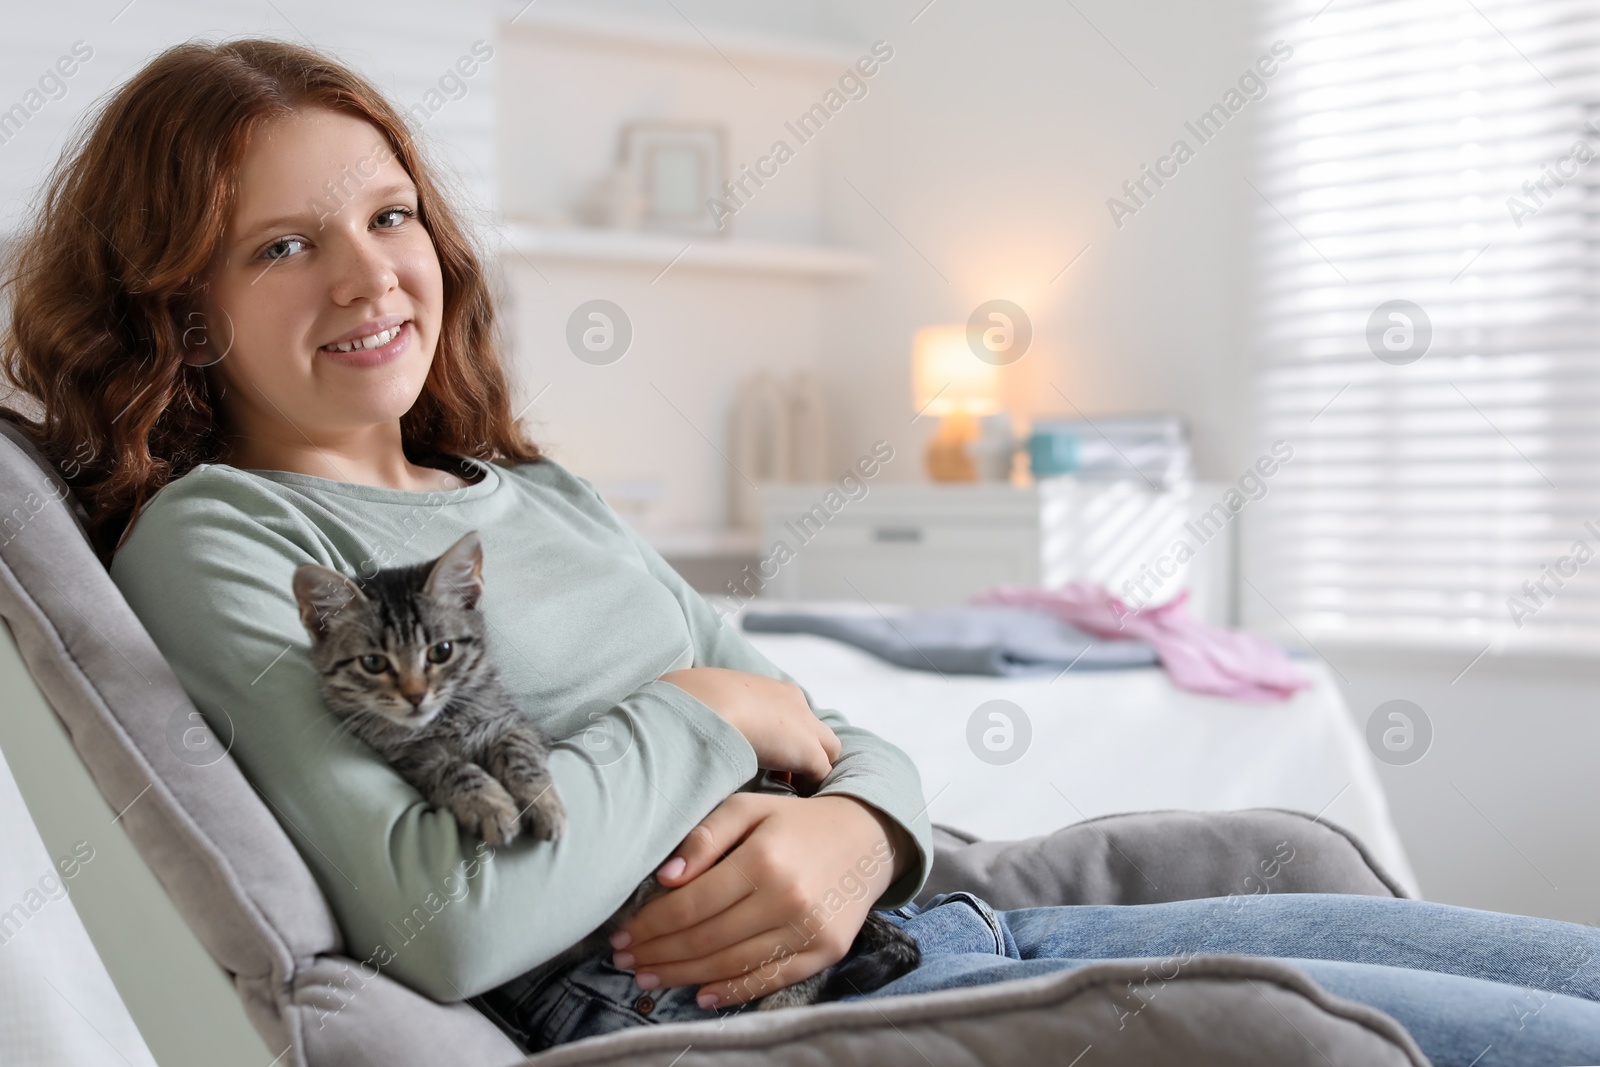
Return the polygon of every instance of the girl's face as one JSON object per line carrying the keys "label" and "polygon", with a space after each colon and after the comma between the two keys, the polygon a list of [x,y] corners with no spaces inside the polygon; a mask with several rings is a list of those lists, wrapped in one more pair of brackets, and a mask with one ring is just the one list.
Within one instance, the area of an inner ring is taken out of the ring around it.
{"label": "girl's face", "polygon": [[187,360],[214,367],[226,384],[222,405],[249,455],[251,441],[333,445],[363,430],[398,420],[418,398],[432,362],[442,314],[443,282],[433,242],[417,216],[417,188],[377,127],[349,114],[315,107],[269,122],[253,137],[240,170],[236,206],[199,310],[186,325]]}

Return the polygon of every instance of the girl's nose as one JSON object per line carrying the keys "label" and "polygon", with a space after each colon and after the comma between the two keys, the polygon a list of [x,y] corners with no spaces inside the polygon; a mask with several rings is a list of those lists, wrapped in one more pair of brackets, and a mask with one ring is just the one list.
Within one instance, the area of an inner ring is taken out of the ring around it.
{"label": "girl's nose", "polygon": [[398,287],[398,278],[388,255],[368,238],[364,237],[338,242],[343,247],[337,254],[336,276],[332,288],[332,296],[336,303],[347,305],[363,299],[376,300]]}

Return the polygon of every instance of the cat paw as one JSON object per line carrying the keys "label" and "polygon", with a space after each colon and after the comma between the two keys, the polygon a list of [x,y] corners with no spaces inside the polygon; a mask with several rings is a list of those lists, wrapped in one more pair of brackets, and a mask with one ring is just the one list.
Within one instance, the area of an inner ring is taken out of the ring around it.
{"label": "cat paw", "polygon": [[508,792],[496,782],[490,782],[470,795],[456,799],[451,809],[464,830],[478,836],[491,845],[501,846],[510,844],[519,833],[519,807]]}
{"label": "cat paw", "polygon": [[555,840],[562,835],[565,825],[565,810],[553,787],[548,783],[529,797],[521,816],[523,825],[539,840]]}

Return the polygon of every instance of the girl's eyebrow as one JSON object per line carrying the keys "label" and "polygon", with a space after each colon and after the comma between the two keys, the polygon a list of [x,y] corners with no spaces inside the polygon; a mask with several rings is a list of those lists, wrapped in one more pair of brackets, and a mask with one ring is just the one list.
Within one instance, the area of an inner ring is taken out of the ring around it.
{"label": "girl's eyebrow", "polygon": [[[313,229],[323,220],[350,206],[355,197],[344,199],[345,192],[336,185],[334,194],[320,197],[307,204],[306,211],[274,217],[242,231],[238,241],[245,242],[280,230],[305,228],[309,224]],[[374,201],[386,201],[399,196],[415,197],[417,193],[414,183],[407,181],[397,181],[369,190],[357,178],[353,191],[358,194],[365,194]]]}

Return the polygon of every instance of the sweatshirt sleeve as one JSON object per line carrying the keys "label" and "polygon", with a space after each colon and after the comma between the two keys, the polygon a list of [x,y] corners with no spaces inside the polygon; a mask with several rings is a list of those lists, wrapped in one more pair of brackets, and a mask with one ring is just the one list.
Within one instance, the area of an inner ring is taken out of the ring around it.
{"label": "sweatshirt sleeve", "polygon": [[[900,876],[872,906],[879,910],[891,910],[912,902],[931,872],[933,854],[932,829],[919,773],[913,761],[902,749],[866,729],[853,725],[837,710],[821,709],[801,686],[813,711],[831,727],[841,742],[841,755],[814,795],[840,794],[852,796],[877,808],[904,829],[916,847],[917,853]],[[649,572],[662,582],[682,605],[693,638],[694,666],[721,667],[795,681],[752,646],[741,631],[722,617],[639,534],[616,517],[586,480],[572,476],[588,490],[592,508],[604,511],[607,523],[621,528],[633,542]]]}
{"label": "sweatshirt sleeve", "polygon": [[758,773],[754,752],[739,732],[709,708],[673,685],[652,680],[604,712],[593,726],[631,741],[598,754],[586,751],[583,735],[556,742],[549,767],[568,814],[565,834],[553,843],[524,836],[498,849],[461,830],[451,813],[431,806],[368,746],[340,731],[323,706],[291,585],[292,569],[305,561],[332,565],[333,550],[307,519],[276,499],[240,488],[232,501],[221,491],[155,499],[113,561],[112,576],[198,708],[289,834],[320,884],[345,937],[348,955],[443,1003],[478,995],[552,958],[600,925],[706,814]]}

